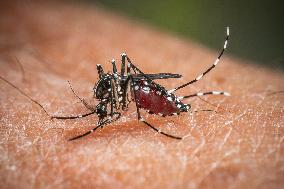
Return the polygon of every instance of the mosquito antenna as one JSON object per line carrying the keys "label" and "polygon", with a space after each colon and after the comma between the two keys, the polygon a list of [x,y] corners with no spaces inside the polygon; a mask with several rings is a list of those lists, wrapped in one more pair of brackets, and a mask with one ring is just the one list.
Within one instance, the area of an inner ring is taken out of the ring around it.
{"label": "mosquito antenna", "polygon": [[[197,97],[204,102],[214,107],[222,109],[223,111],[227,111],[221,107],[219,107],[216,105],[202,98],[201,97],[201,96],[208,95],[219,95],[230,96],[230,94],[226,92],[214,91],[209,91],[211,92],[206,92],[204,93],[200,92],[190,95],[178,97],[180,99],[184,99],[188,98]],[[216,113],[218,112],[216,111],[215,111]]]}
{"label": "mosquito antenna", "polygon": [[47,116],[51,117],[42,105],[38,102],[29,96],[23,91],[13,84],[1,76],[0,77],[1,81],[2,80],[11,86],[24,96],[36,104],[45,112]]}

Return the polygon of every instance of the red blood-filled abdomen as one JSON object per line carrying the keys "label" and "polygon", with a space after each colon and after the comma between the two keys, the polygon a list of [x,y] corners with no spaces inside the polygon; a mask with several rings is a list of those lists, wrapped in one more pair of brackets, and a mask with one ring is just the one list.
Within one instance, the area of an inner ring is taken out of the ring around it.
{"label": "red blood-filled abdomen", "polygon": [[143,85],[145,84],[140,83],[140,85],[136,85],[134,88],[134,92],[135,94],[138,107],[147,110],[152,113],[157,114],[161,113],[162,114],[166,116],[175,113],[179,113],[180,111],[176,106],[174,101],[170,100],[165,96],[161,95],[157,89],[148,85]]}

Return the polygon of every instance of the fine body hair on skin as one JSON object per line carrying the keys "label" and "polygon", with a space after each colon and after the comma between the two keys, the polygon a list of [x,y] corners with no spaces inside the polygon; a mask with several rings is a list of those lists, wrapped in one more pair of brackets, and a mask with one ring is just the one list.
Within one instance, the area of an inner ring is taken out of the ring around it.
{"label": "fine body hair on skin", "polygon": [[[178,94],[190,94],[213,89],[231,92],[231,97],[209,96],[203,99],[195,98],[188,100],[193,110],[213,109],[213,112],[200,112],[164,118],[142,112],[143,116],[154,125],[166,132],[181,136],[185,136],[183,140],[173,140],[158,134],[136,120],[135,106],[131,105],[118,121],[82,139],[69,142],[68,139],[94,127],[97,121],[96,115],[78,120],[52,120],[37,106],[4,82],[0,81],[0,166],[0,184],[2,188],[191,188],[279,188],[283,186],[284,147],[283,120],[284,104],[283,93],[273,93],[283,90],[283,73],[254,66],[245,61],[234,59],[228,54],[222,58],[222,63],[199,82],[190,87],[177,91]],[[6,5],[5,10],[1,7],[0,28],[0,75],[14,84],[30,96],[40,102],[49,113],[69,115],[77,115],[88,110],[75,98],[66,81],[70,80],[75,91],[90,104],[96,104],[92,97],[92,88],[97,80],[96,64],[102,64],[106,70],[111,70],[110,59],[114,58],[119,59],[119,53],[125,50],[139,68],[147,73],[162,73],[171,72],[183,75],[183,79],[172,79],[158,82],[169,90],[194,78],[214,60],[217,53],[192,42],[164,34],[96,7],[91,7],[52,3],[14,2]],[[21,71],[15,64],[15,56],[19,59],[25,71],[25,76],[23,81]],[[231,28],[231,35],[235,29]]]}

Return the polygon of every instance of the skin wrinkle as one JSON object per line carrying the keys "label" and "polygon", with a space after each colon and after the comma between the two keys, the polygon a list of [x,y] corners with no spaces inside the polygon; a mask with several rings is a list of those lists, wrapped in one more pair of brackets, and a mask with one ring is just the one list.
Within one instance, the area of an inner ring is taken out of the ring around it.
{"label": "skin wrinkle", "polygon": [[279,162],[280,162],[280,158],[281,154],[280,156],[281,151],[280,153],[281,147],[283,148],[283,146],[281,146],[281,142],[282,144],[284,140],[284,136],[282,136],[277,145],[277,152],[276,156],[275,165]]}
{"label": "skin wrinkle", "polygon": [[206,143],[204,138],[202,137],[201,136],[201,140],[200,144],[196,147],[194,151],[192,152],[191,157],[195,156],[202,148],[203,146],[204,148],[205,143]]}
{"label": "skin wrinkle", "polygon": [[[80,188],[84,187],[101,188],[246,188],[281,188],[284,163],[283,154],[283,97],[282,93],[269,96],[268,94],[275,91],[283,91],[283,74],[257,67],[244,64],[229,57],[227,51],[217,68],[193,86],[188,87],[176,93],[182,95],[213,89],[231,92],[232,97],[209,97],[203,98],[216,106],[217,113],[206,112],[187,114],[164,119],[158,116],[149,115],[143,112],[145,119],[164,131],[187,137],[181,141],[175,141],[155,133],[136,120],[137,116],[133,105],[123,115],[122,119],[78,141],[68,142],[67,139],[94,127],[98,117],[94,116],[74,121],[50,120],[38,107],[0,80],[0,135],[0,185],[4,188]],[[0,43],[0,75],[8,79],[41,103],[51,114],[74,115],[85,111],[84,106],[77,102],[67,84],[69,79],[76,92],[87,100],[92,97],[91,90],[96,80],[95,64],[101,63],[107,72],[112,69],[109,60],[115,57],[119,63],[119,54],[125,50],[139,68],[147,73],[166,72],[180,73],[184,77],[180,80],[166,80],[160,82],[170,89],[184,83],[196,76],[215,60],[217,52],[212,52],[200,45],[195,44],[190,41],[167,35],[95,7],[90,8],[63,4],[48,4],[22,3],[5,6],[6,10],[1,11],[1,20],[7,18],[8,22],[0,23],[0,35],[10,40]],[[192,105],[192,110],[211,109],[216,108],[195,97],[186,101]],[[20,70],[12,65],[14,60],[6,57],[17,56],[24,68],[26,81],[22,82]],[[6,32],[1,28],[7,28],[13,32]],[[17,20],[22,25],[14,25]],[[98,103],[90,99],[91,104]]]}
{"label": "skin wrinkle", "polygon": [[229,129],[229,130],[225,136],[223,141],[220,145],[218,149],[221,150],[226,143],[231,134],[232,130],[233,130],[231,126]]}

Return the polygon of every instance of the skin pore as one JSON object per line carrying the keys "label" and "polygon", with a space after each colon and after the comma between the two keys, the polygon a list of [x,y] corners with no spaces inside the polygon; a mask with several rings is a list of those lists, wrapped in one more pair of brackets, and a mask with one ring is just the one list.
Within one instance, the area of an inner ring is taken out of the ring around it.
{"label": "skin pore", "polygon": [[[118,121],[79,140],[69,142],[68,139],[94,128],[98,119],[95,115],[76,120],[51,120],[40,108],[3,81],[0,81],[0,185],[4,188],[189,188],[282,188],[284,175],[284,135],[283,124],[284,98],[283,93],[270,94],[279,91],[283,91],[283,73],[270,70],[247,64],[246,61],[233,59],[225,52],[218,66],[198,82],[177,92],[180,95],[188,95],[198,92],[204,92],[213,90],[230,92],[231,97],[209,96],[203,97],[208,103],[198,98],[190,98],[184,102],[191,104],[193,110],[211,109],[217,112],[193,112],[165,118],[141,112],[144,118],[153,125],[165,132],[186,137],[182,140],[175,140],[156,133],[148,127],[138,122],[134,102]],[[157,82],[171,89],[193,79],[213,63],[218,54],[192,42],[162,33],[95,7],[90,7],[60,4],[13,3],[1,8],[0,27],[0,75],[5,78],[42,104],[51,115],[75,115],[89,112],[75,97],[67,85],[69,80],[77,94],[92,105],[98,104],[92,97],[92,89],[97,79],[96,64],[101,64],[105,71],[111,71],[110,59],[115,58],[119,66],[121,52],[126,52],[136,66],[146,73],[168,72],[182,74],[182,79],[159,80]],[[25,75],[17,63],[17,59],[21,62]],[[232,27],[231,36],[235,35]],[[228,52],[231,45],[229,41]]]}

